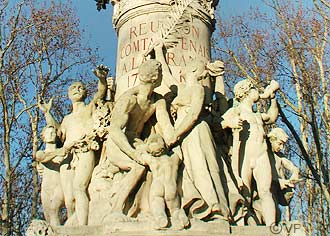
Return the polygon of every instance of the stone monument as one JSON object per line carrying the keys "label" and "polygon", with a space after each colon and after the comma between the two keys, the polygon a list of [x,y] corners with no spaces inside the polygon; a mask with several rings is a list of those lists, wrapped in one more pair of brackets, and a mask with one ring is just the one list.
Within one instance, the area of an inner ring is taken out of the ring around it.
{"label": "stone monument", "polygon": [[[36,160],[42,168],[42,199],[45,221],[34,219],[27,232],[27,236],[36,235],[182,235],[304,235],[303,227],[296,222],[281,222],[279,205],[287,206],[293,196],[295,184],[299,182],[299,169],[280,152],[289,138],[283,129],[275,128],[267,134],[266,126],[275,124],[278,114],[276,93],[280,86],[274,79],[267,88],[257,88],[251,80],[242,80],[235,85],[235,104],[230,108],[224,89],[224,64],[220,61],[210,62],[210,38],[214,28],[214,9],[219,3],[215,0],[113,0],[113,23],[118,35],[117,73],[115,80],[107,76],[109,69],[101,64],[93,72],[99,78],[98,90],[89,104],[85,104],[86,88],[81,82],[74,82],[69,88],[68,94],[73,106],[72,112],[64,117],[62,123],[57,123],[51,114],[52,100],[38,105],[44,113],[47,124],[42,134],[46,149],[38,151]],[[261,98],[270,104],[266,112],[255,112],[253,107]],[[98,10],[105,9],[110,0],[96,0]],[[62,208],[66,209],[66,216],[60,214]],[[289,232],[281,229],[288,228],[295,229]],[[50,188],[54,189],[54,194],[50,194]],[[286,176],[286,172],[290,172],[291,176]]]}

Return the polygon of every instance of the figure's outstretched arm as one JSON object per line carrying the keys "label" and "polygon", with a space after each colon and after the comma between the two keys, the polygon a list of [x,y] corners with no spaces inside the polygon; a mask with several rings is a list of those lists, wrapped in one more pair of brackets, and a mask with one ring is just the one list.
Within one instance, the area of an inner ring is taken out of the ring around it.
{"label": "figure's outstretched arm", "polygon": [[262,118],[266,125],[267,124],[274,124],[276,122],[279,112],[277,102],[275,97],[271,98],[271,104],[268,110],[267,109],[267,113],[263,113],[261,114]]}
{"label": "figure's outstretched arm", "polygon": [[[68,153],[65,148],[60,148],[50,152],[38,151],[36,154],[36,161],[43,163],[46,163],[54,159],[55,158],[60,156],[63,161],[64,158]],[[54,161],[57,163],[60,161]]]}
{"label": "figure's outstretched arm", "polygon": [[166,62],[164,53],[163,48],[164,50],[164,45],[162,44],[157,44],[154,49],[155,53],[155,59],[159,61],[162,64],[163,80],[164,81],[166,86],[169,88],[173,85],[178,85],[178,81],[173,77],[169,67],[167,63]]}
{"label": "figure's outstretched arm", "polygon": [[48,125],[52,125],[57,129],[59,129],[60,124],[56,121],[50,112],[52,105],[53,98],[51,98],[48,103],[44,103],[43,101],[39,101],[38,105],[40,110],[44,113],[46,121],[46,122]]}
{"label": "figure's outstretched arm", "polygon": [[107,89],[107,84],[106,79],[110,69],[108,67],[101,65],[100,65],[92,72],[99,78],[98,85],[98,89],[93,98],[91,103],[95,103],[97,100],[101,99],[105,99],[105,97]]}
{"label": "figure's outstretched arm", "polygon": [[166,144],[169,145],[170,145],[170,140],[172,137],[174,133],[174,128],[171,123],[167,109],[165,99],[161,99],[157,101],[155,105],[156,106],[156,110],[155,112],[157,121],[157,125],[156,127],[160,129],[160,132],[162,135]]}
{"label": "figure's outstretched arm", "polygon": [[298,181],[300,178],[300,172],[299,168],[294,165],[293,162],[288,159],[283,157],[282,159],[281,157],[281,162],[284,168],[290,171],[291,173],[291,175],[290,180]]}

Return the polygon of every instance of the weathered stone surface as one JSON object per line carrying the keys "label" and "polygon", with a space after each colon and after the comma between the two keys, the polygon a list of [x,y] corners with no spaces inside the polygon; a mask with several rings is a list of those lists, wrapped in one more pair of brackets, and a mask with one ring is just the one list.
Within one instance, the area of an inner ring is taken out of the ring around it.
{"label": "weathered stone surface", "polygon": [[[267,125],[273,125],[279,115],[275,94],[280,85],[274,80],[265,88],[256,88],[254,81],[242,80],[234,86],[235,99],[231,108],[224,87],[224,65],[222,61],[210,62],[210,36],[213,29],[212,11],[218,1],[204,0],[147,0],[129,1],[112,1],[115,7],[114,21],[118,34],[118,52],[116,89],[112,77],[107,78],[108,68],[101,65],[93,72],[99,79],[98,90],[89,104],[85,104],[86,88],[81,82],[74,82],[69,88],[68,94],[72,104],[72,110],[59,125],[50,114],[52,102],[40,104],[40,108],[45,114],[48,129],[54,133],[45,136],[46,149],[38,152],[38,162],[58,164],[51,175],[46,168],[42,188],[42,199],[46,221],[53,225],[56,235],[212,235],[272,235],[272,231],[276,233],[296,233],[299,227],[297,223],[274,225],[280,221],[278,205],[288,205],[293,193],[294,184],[299,181],[299,170],[280,153],[288,137],[277,128],[267,135]],[[68,219],[62,227],[54,227],[61,224],[59,212],[64,200]],[[255,112],[253,108],[261,98],[271,105],[262,112]],[[230,227],[228,221],[235,225],[267,225],[267,227],[260,226]],[[58,194],[48,194],[47,187],[54,189],[58,187]],[[43,227],[48,225],[37,223]],[[278,187],[275,191],[273,185]]]}

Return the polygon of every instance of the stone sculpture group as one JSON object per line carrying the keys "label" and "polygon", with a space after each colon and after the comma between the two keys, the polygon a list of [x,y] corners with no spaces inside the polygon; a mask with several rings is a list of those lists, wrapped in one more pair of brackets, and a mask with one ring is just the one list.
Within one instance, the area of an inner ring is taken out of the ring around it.
{"label": "stone sculpture group", "polygon": [[[40,108],[44,112],[47,122],[42,135],[46,148],[38,152],[37,160],[43,167],[42,201],[46,220],[55,225],[60,225],[59,212],[64,201],[67,212],[67,224],[87,225],[91,222],[105,223],[115,221],[139,220],[140,215],[152,221],[155,228],[160,229],[173,225],[180,229],[187,227],[190,219],[194,218],[202,220],[221,219],[237,224],[248,224],[248,216],[256,215],[256,223],[270,225],[280,219],[276,217],[279,204],[288,204],[292,195],[288,194],[299,179],[299,170],[287,159],[280,152],[288,137],[282,129],[274,128],[267,136],[263,126],[275,123],[278,115],[275,91],[267,88],[261,96],[251,81],[243,80],[234,86],[236,104],[219,117],[206,109],[204,99],[205,93],[200,81],[210,74],[203,62],[195,60],[185,68],[186,83],[178,86],[176,97],[171,102],[153,91],[161,84],[163,65],[157,59],[149,59],[139,67],[139,85],[130,89],[115,102],[105,100],[107,87],[106,80],[107,68],[100,66],[94,72],[99,78],[99,87],[90,104],[85,104],[86,88],[81,82],[75,82],[69,88],[68,94],[72,104],[72,111],[59,125],[51,116],[51,101],[47,104],[40,104]],[[261,98],[271,100],[267,112],[263,113],[253,111],[254,104]],[[223,135],[221,140],[214,139],[210,127],[219,126]],[[292,171],[291,179],[285,178],[283,168]],[[98,209],[90,209],[97,200],[102,202]],[[162,50],[164,45],[158,45],[154,50]],[[224,142],[233,144],[225,147]],[[107,188],[103,194],[102,188]]]}
{"label": "stone sculpture group", "polygon": [[[47,124],[42,133],[45,149],[38,151],[36,160],[42,177],[42,186],[41,195],[45,219],[52,225],[102,225],[117,222],[139,222],[145,228],[182,230],[190,227],[192,221],[226,221],[234,225],[270,225],[280,221],[279,205],[287,206],[292,198],[295,184],[300,181],[299,169],[280,152],[288,140],[288,136],[283,129],[273,127],[279,114],[275,95],[280,85],[273,79],[266,88],[260,88],[252,81],[244,79],[234,86],[234,99],[227,99],[224,87],[224,64],[220,61],[213,62],[192,58],[180,69],[180,78],[184,78],[183,83],[171,69],[165,54],[171,47],[167,38],[155,42],[148,50],[149,54],[138,68],[138,84],[115,96],[115,83],[112,77],[107,77],[109,69],[101,64],[93,71],[99,80],[97,91],[89,104],[84,103],[87,95],[86,86],[81,82],[75,82],[69,87],[68,96],[72,104],[72,110],[59,124],[51,115],[52,98],[48,103],[40,103],[39,106],[45,115]],[[217,1],[206,1],[211,19]],[[59,213],[65,205],[67,219],[64,223]],[[260,107],[255,111],[256,103],[267,105],[264,113]],[[160,88],[165,88],[166,93],[155,92]],[[113,1],[114,4],[127,1]],[[119,13],[116,5],[116,18]]]}

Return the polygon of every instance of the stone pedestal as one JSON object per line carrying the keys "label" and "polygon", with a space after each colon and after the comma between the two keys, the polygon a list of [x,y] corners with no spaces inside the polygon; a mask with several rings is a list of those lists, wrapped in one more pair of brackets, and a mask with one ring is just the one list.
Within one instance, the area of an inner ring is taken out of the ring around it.
{"label": "stone pedestal", "polygon": [[141,227],[139,227],[138,223],[126,224],[124,229],[120,224],[115,225],[103,226],[94,226],[72,227],[58,227],[54,228],[55,236],[125,236],[207,236],[277,236],[304,236],[306,235],[303,228],[299,229],[293,227],[291,228],[282,228],[281,231],[274,231],[271,227],[263,226],[230,226],[224,222],[222,223],[215,223],[207,224],[203,223],[199,225],[197,224],[193,225],[191,229],[181,231],[165,230],[141,230]]}

